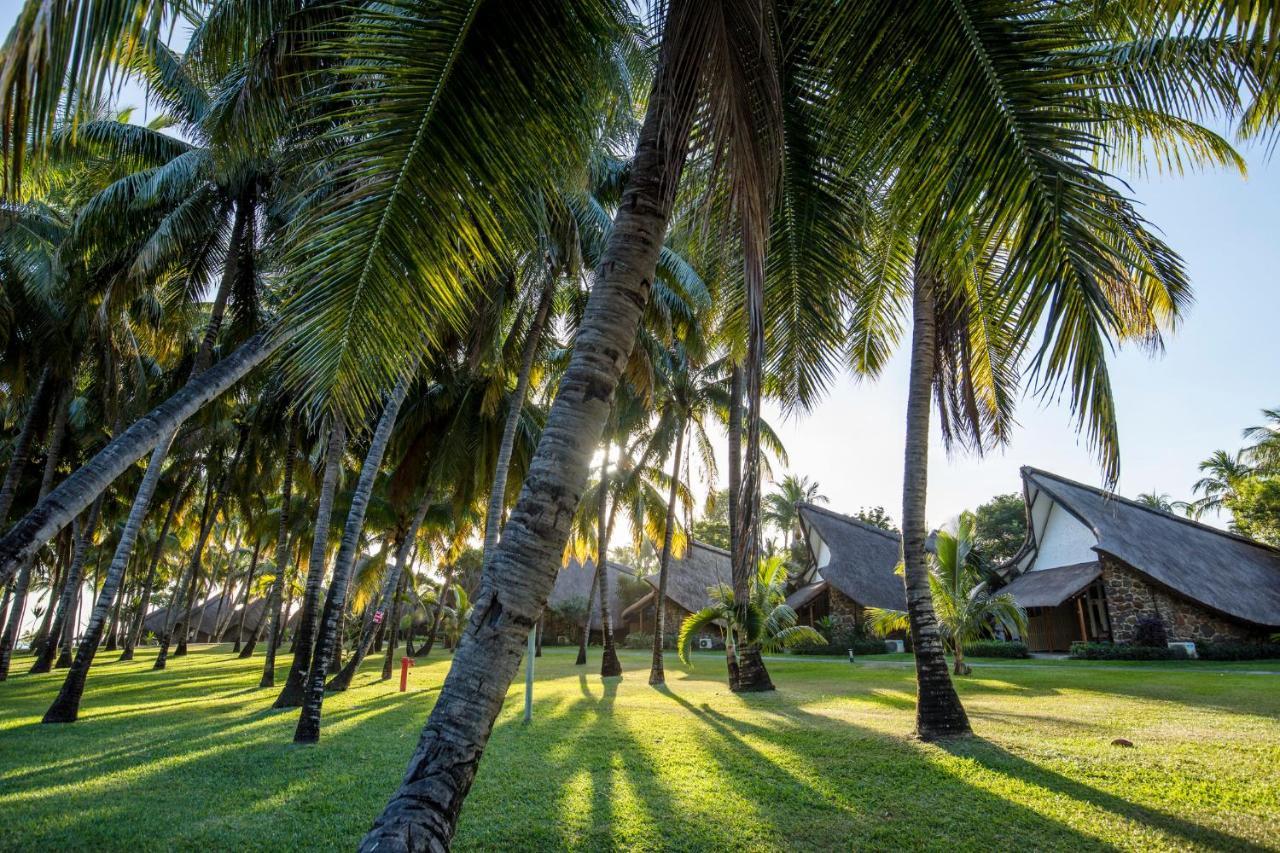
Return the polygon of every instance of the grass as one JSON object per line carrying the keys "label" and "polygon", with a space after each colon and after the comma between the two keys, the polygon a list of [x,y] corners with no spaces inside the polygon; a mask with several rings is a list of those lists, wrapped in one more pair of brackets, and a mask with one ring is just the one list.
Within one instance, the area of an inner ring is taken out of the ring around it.
{"label": "grass", "polygon": [[[521,725],[521,685],[514,686],[464,810],[456,842],[457,849],[714,849],[947,848],[955,850],[1149,848],[1280,849],[1280,676],[1249,673],[1280,668],[1276,662],[1250,662],[1246,672],[1227,666],[1120,668],[1079,663],[982,661],[958,685],[978,738],[944,746],[912,740],[914,685],[910,668],[892,659],[862,663],[793,658],[770,663],[778,692],[738,697],[722,686],[722,657],[698,657],[692,672],[670,661],[666,691],[647,687],[647,653],[623,652],[625,680],[602,683],[594,670],[573,667],[573,650],[549,648],[538,662],[534,724]],[[201,647],[155,674],[147,650],[132,664],[103,663],[92,672],[80,721],[68,727],[38,724],[62,676],[16,676],[0,686],[0,847],[7,849],[284,849],[351,850],[396,785],[449,663],[443,657],[415,667],[404,695],[367,665],[348,692],[326,700],[322,742],[309,748],[290,745],[296,714],[266,710],[274,694],[256,689],[262,659],[241,663],[224,647]],[[1133,750],[1110,745],[1117,736],[1134,741]]]}

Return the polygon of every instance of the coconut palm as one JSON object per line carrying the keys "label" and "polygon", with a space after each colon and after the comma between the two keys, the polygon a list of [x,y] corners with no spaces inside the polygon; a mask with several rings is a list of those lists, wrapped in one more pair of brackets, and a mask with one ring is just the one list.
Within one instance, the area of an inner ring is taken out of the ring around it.
{"label": "coconut palm", "polygon": [[777,489],[766,496],[762,516],[763,521],[770,523],[784,534],[784,550],[789,552],[792,534],[798,531],[799,517],[797,507],[799,503],[827,503],[827,497],[821,493],[819,484],[802,475],[788,474],[778,485]]}
{"label": "coconut palm", "polygon": [[1208,512],[1215,512],[1229,504],[1240,484],[1254,474],[1254,469],[1242,459],[1242,453],[1232,454],[1223,450],[1217,450],[1207,459],[1198,464],[1199,470],[1205,475],[1193,485],[1193,492],[1202,493],[1202,497],[1192,502],[1193,517],[1198,519]]}
{"label": "coconut palm", "polygon": [[745,603],[738,600],[733,589],[723,584],[708,590],[713,603],[683,620],[677,637],[677,649],[681,660],[689,665],[692,642],[697,635],[719,626],[725,631],[727,642],[733,645],[754,644],[767,654],[800,645],[824,644],[828,641],[813,627],[800,624],[795,611],[785,603],[786,595],[787,568],[784,560],[776,555],[761,560],[750,585],[750,597]]}
{"label": "coconut palm", "polygon": [[[930,561],[929,581],[932,599],[944,641],[954,655],[954,675],[969,675],[970,669],[964,660],[964,645],[992,635],[998,626],[1011,634],[1024,635],[1027,629],[1026,615],[1011,594],[990,591],[991,572],[974,545],[975,516],[966,511],[958,518],[954,532],[946,529],[938,531]],[[867,624],[870,630],[883,636],[898,631],[911,632],[911,621],[907,612],[869,607]]]}

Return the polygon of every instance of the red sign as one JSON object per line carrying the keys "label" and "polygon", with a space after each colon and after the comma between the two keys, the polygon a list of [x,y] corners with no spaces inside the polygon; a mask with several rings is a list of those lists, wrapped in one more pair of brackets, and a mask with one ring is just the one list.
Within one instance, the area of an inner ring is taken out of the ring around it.
{"label": "red sign", "polygon": [[383,620],[383,611],[379,610],[373,614],[372,620],[374,624],[380,624]]}

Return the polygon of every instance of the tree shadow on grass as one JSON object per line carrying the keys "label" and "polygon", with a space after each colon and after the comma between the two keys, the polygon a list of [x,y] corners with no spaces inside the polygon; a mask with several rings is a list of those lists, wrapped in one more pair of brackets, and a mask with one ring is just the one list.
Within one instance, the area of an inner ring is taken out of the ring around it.
{"label": "tree shadow on grass", "polygon": [[986,739],[975,737],[939,743],[940,747],[952,755],[972,760],[987,770],[1093,806],[1145,826],[1153,827],[1174,838],[1179,846],[1199,845],[1218,850],[1263,850],[1268,849],[1236,836],[1132,801],[1088,785],[1020,757]]}
{"label": "tree shadow on grass", "polygon": [[[902,832],[905,822],[916,839],[954,839],[965,846],[1005,849],[1013,838],[1034,839],[1032,846],[1071,849],[1107,846],[1097,838],[967,782],[931,759],[921,744],[814,714],[784,702],[770,702],[768,708],[780,721],[765,725],[741,720],[704,705],[699,708],[670,690],[664,692],[678,705],[704,722],[717,738],[720,748],[714,752],[726,772],[738,774],[743,767],[754,767],[756,775],[777,791],[790,789],[788,809],[802,809],[822,821],[822,811],[839,810],[839,819],[825,818],[844,843],[854,846],[915,846]],[[1177,826],[1202,844],[1215,838],[1239,847],[1241,840],[1208,830],[1208,835],[1190,835],[1203,828],[1172,818],[1169,827]]]}

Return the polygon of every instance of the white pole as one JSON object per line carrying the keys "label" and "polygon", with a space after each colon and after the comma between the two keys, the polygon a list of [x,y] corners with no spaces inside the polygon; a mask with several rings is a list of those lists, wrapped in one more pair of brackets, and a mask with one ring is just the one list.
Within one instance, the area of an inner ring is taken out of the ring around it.
{"label": "white pole", "polygon": [[532,717],[533,682],[534,678],[534,661],[536,649],[536,623],[529,633],[526,652],[526,674],[524,720],[525,724],[531,723]]}

